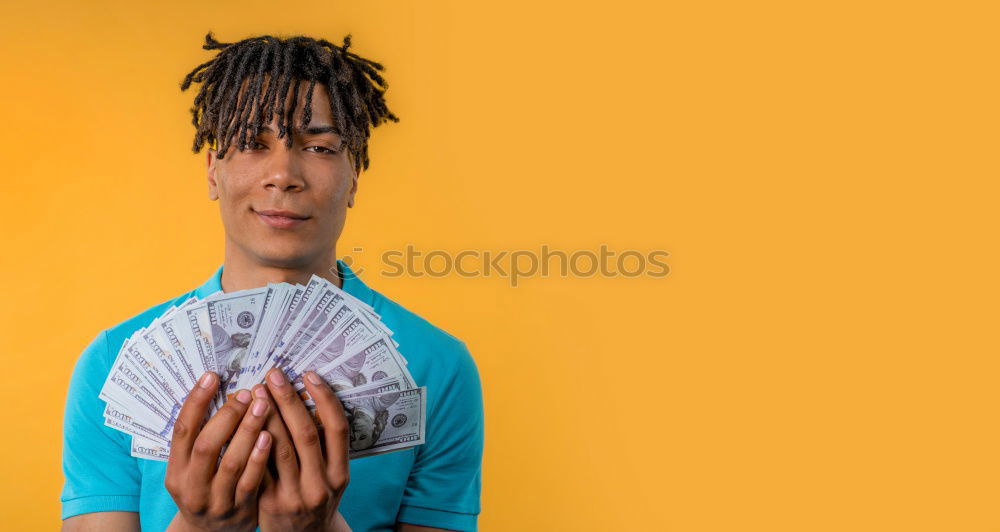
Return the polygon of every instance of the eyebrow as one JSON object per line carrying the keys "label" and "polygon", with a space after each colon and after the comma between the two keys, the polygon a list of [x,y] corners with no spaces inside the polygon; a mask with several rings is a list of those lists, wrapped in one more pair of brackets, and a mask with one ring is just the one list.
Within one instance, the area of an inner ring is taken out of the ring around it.
{"label": "eyebrow", "polygon": [[[294,134],[317,135],[327,133],[332,133],[340,135],[340,131],[336,126],[328,125],[321,125],[319,126],[312,126],[305,129],[293,128],[292,130]],[[268,126],[261,126],[258,132],[265,132],[274,134],[274,131]]]}

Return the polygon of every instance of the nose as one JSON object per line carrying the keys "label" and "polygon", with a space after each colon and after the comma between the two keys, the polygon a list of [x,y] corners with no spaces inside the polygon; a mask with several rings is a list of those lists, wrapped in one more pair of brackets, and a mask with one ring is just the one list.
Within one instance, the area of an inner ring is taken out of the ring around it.
{"label": "nose", "polygon": [[298,192],[304,190],[306,184],[297,160],[292,155],[292,149],[286,146],[283,139],[268,151],[268,158],[265,165],[266,169],[262,186],[269,190],[279,190],[283,192]]}

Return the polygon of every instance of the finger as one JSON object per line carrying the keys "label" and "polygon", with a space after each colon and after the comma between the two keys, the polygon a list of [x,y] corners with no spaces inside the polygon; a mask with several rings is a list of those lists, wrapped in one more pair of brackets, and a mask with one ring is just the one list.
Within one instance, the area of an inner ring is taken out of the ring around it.
{"label": "finger", "polygon": [[346,487],[349,477],[348,449],[349,427],[345,411],[341,402],[327,383],[316,372],[307,372],[304,380],[307,390],[315,402],[317,411],[325,438],[326,456],[325,454],[327,480],[334,489],[340,490]]}
{"label": "finger", "polygon": [[[264,469],[260,486],[261,497],[264,497],[269,491],[273,491],[276,483],[275,479],[275,472],[273,471],[272,462],[268,460]],[[273,447],[274,440],[272,435],[269,444],[269,449]],[[267,432],[266,430],[261,432]]]}
{"label": "finger", "polygon": [[240,390],[219,409],[205,425],[196,439],[193,445],[187,473],[193,483],[201,485],[209,485],[215,471],[222,445],[231,437],[247,411],[252,396],[250,392],[245,390]]}
{"label": "finger", "polygon": [[267,464],[273,438],[267,431],[261,431],[258,435],[241,477],[236,486],[234,494],[236,504],[241,504],[254,498],[257,494],[259,489],[264,486],[264,477],[267,470]]}
{"label": "finger", "polygon": [[[234,500],[234,490],[244,474],[244,470],[248,466],[248,458],[252,458],[259,435],[266,419],[266,415],[270,407],[266,391],[262,385],[258,385],[254,390],[253,394],[255,398],[246,412],[236,432],[223,455],[213,482],[212,490],[216,500]],[[266,445],[270,445],[269,437]],[[256,491],[256,485],[251,487]],[[241,500],[237,495],[236,500]]]}
{"label": "finger", "polygon": [[295,391],[294,386],[288,380],[280,369],[274,368],[267,374],[267,385],[291,437],[300,463],[300,473],[303,479],[311,483],[317,481],[325,483],[323,476],[324,462],[318,431],[313,420],[301,399]]}
{"label": "finger", "polygon": [[188,463],[194,442],[198,435],[204,423],[207,410],[215,396],[218,385],[218,378],[213,372],[206,372],[198,381],[196,386],[190,392],[184,402],[173,427],[170,463],[183,468]]}
{"label": "finger", "polygon": [[270,433],[273,439],[272,446],[273,452],[271,453],[275,476],[274,480],[279,485],[298,486],[299,478],[299,466],[293,441],[279,413],[272,403],[272,409],[264,428]]}

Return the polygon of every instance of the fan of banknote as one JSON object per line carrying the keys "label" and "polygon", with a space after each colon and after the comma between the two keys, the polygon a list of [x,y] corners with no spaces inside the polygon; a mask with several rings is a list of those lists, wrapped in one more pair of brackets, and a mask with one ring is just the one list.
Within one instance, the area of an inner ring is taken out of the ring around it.
{"label": "fan of banknote", "polygon": [[313,414],[316,406],[301,383],[304,372],[315,371],[329,383],[344,406],[350,424],[350,459],[409,448],[424,443],[426,388],[416,386],[389,330],[370,306],[322,278],[314,275],[305,286],[279,282],[262,288],[226,293],[220,291],[203,299],[193,298],[173,307],[124,342],[99,396],[107,403],[104,415],[106,425],[132,435],[132,456],[164,461],[168,458],[173,425],[187,395],[203,372],[214,371],[223,383],[208,414],[213,414],[231,394],[261,382],[272,367],[281,368],[298,390]]}

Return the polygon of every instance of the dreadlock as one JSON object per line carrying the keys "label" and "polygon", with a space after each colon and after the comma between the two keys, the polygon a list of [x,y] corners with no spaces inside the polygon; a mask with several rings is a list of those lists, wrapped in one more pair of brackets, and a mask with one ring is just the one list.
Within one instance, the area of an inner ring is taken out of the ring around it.
{"label": "dreadlock", "polygon": [[[379,73],[384,66],[349,51],[351,35],[344,37],[342,46],[303,36],[280,38],[269,35],[249,38],[233,43],[219,43],[209,30],[202,48],[206,50],[221,50],[213,59],[198,66],[185,77],[180,87],[183,92],[194,82],[202,84],[191,111],[196,132],[192,149],[197,154],[205,143],[218,149],[218,158],[222,160],[235,138],[237,148],[242,151],[276,112],[279,138],[284,137],[287,147],[292,145],[291,124],[297,103],[300,81],[309,81],[300,127],[305,129],[312,117],[312,93],[316,82],[326,87],[336,128],[353,158],[355,170],[367,169],[369,165],[367,145],[371,128],[389,120],[397,123],[400,119],[388,110],[383,97],[388,85]],[[293,90],[290,107],[286,110],[284,102],[291,84]]]}

